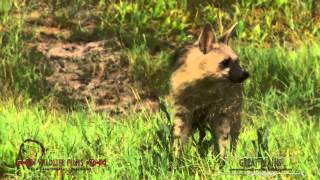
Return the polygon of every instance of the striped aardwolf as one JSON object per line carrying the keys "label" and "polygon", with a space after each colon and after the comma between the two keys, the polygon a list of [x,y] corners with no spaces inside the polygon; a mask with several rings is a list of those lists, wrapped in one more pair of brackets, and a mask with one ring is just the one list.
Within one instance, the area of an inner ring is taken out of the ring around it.
{"label": "striped aardwolf", "polygon": [[243,69],[240,65],[239,59],[235,52],[228,46],[228,41],[234,30],[237,24],[234,25],[219,38],[216,37],[210,24],[206,24],[203,29],[197,42],[192,45],[189,45],[179,50],[173,64],[173,70],[170,81],[171,88],[170,93],[174,108],[174,123],[173,128],[175,155],[180,157],[184,145],[195,130],[199,129],[200,143],[204,140],[206,133],[206,129],[210,129],[211,134],[214,139],[214,149],[216,153],[220,155],[221,159],[225,159],[225,150],[229,137],[231,137],[231,149],[234,153],[241,126],[240,117],[242,97],[242,82],[249,77],[249,73]]}

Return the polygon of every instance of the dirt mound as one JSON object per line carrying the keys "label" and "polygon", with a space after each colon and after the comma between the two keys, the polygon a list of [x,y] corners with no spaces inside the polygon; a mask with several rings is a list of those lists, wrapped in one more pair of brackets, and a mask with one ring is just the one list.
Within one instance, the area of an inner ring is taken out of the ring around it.
{"label": "dirt mound", "polygon": [[129,65],[124,55],[124,51],[117,48],[112,48],[111,42],[102,41],[83,43],[79,42],[75,43],[65,43],[57,41],[48,41],[46,42],[39,42],[37,50],[46,57],[50,68],[53,73],[49,76],[46,79],[51,88],[58,94],[62,103],[68,105],[79,102],[85,105],[89,105],[97,111],[109,111],[112,115],[125,113],[127,109],[141,110],[143,107],[153,111],[158,108],[158,101],[147,97],[137,82],[134,82],[132,77],[129,72]]}
{"label": "dirt mound", "polygon": [[[36,48],[45,58],[49,67],[51,74],[45,78],[50,88],[58,98],[61,103],[68,106],[82,104],[86,107],[90,107],[97,111],[108,111],[111,115],[125,113],[128,109],[132,110],[140,110],[144,108],[154,111],[158,109],[158,100],[150,97],[143,89],[139,83],[134,81],[130,72],[130,68],[125,53],[126,50],[119,45],[116,39],[89,42],[88,39],[97,39],[95,38],[90,38],[96,26],[94,16],[84,16],[89,18],[83,18],[82,27],[84,33],[80,34],[75,31],[74,22],[69,22],[70,26],[60,26],[53,17],[42,17],[40,12],[34,11],[27,18],[28,25],[25,30],[25,34],[33,37],[29,45]],[[86,35],[90,35],[85,38],[80,38]]]}

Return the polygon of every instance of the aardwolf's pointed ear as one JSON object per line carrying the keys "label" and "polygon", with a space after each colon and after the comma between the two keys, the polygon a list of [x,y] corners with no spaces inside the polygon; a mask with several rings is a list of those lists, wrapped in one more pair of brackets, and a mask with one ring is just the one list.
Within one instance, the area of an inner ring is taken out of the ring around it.
{"label": "aardwolf's pointed ear", "polygon": [[211,50],[212,46],[212,44],[216,42],[216,37],[214,33],[210,24],[206,24],[204,28],[201,33],[197,42],[199,46],[199,49],[205,54]]}
{"label": "aardwolf's pointed ear", "polygon": [[228,44],[229,38],[234,34],[236,26],[239,24],[237,23],[236,23],[228,29],[219,39],[219,43],[220,42],[227,44]]}

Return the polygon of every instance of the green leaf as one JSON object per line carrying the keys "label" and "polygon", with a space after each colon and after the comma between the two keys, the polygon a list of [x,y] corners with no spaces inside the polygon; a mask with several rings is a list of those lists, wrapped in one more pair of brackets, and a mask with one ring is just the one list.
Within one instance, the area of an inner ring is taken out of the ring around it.
{"label": "green leaf", "polygon": [[10,0],[1,0],[0,7],[0,13],[6,13],[10,11],[12,7],[12,1]]}
{"label": "green leaf", "polygon": [[259,24],[258,24],[253,28],[252,32],[254,36],[260,37],[261,33],[261,29]]}

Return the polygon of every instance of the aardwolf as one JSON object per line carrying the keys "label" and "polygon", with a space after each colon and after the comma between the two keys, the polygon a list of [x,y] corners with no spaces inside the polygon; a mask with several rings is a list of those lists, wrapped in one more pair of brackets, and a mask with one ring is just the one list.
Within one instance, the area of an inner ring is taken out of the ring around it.
{"label": "aardwolf", "polygon": [[216,37],[210,24],[206,24],[203,29],[197,42],[192,45],[189,45],[179,50],[173,64],[173,71],[170,80],[170,84],[171,88],[170,93],[174,108],[174,123],[173,128],[175,155],[180,156],[182,151],[183,145],[187,143],[189,138],[196,129],[199,129],[200,142],[204,141],[206,128],[210,130],[215,140],[213,146],[216,153],[220,155],[221,159],[225,159],[225,151],[228,139],[231,135],[231,152],[235,150],[241,126],[240,120],[240,116],[242,97],[242,82],[249,77],[249,73],[240,66],[239,58],[231,48],[227,45],[230,37],[232,35],[237,24],[234,25],[219,38]]}

